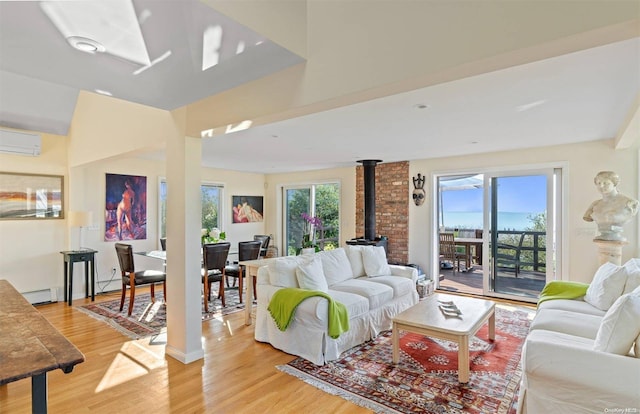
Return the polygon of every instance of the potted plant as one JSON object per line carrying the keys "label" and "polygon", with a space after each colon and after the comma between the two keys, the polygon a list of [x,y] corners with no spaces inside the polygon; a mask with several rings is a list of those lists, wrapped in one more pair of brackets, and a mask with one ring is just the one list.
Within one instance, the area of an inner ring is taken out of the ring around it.
{"label": "potted plant", "polygon": [[301,248],[298,249],[297,254],[308,254],[318,252],[322,249],[316,244],[316,231],[320,231],[320,238],[324,237],[323,236],[324,227],[322,225],[322,220],[318,217],[314,217],[310,216],[306,213],[302,213],[302,218],[306,221],[305,226],[305,232],[302,238]]}
{"label": "potted plant", "polygon": [[210,229],[206,228],[201,229],[201,244],[203,245],[209,243],[217,243],[221,241],[226,240],[226,233],[221,231],[217,228]]}

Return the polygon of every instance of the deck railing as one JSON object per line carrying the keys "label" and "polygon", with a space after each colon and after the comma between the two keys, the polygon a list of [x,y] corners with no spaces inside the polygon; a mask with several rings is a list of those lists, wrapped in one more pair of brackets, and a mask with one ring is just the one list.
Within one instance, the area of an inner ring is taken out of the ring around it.
{"label": "deck railing", "polygon": [[[527,230],[523,231],[513,230],[497,230],[495,240],[489,239],[495,247],[490,250],[492,258],[508,256],[512,256],[511,265],[507,264],[508,260],[499,260],[498,267],[503,269],[520,270],[539,272],[546,272],[546,232]],[[474,233],[476,238],[482,238],[483,229],[464,229],[452,228],[454,229],[446,229],[464,237],[474,237],[470,235]]]}
{"label": "deck railing", "polygon": [[546,232],[542,231],[529,231],[501,230],[496,232],[495,246],[492,250],[494,258],[499,254],[498,249],[511,250],[514,260],[514,266],[518,266],[518,270],[525,270],[537,272],[546,272]]}

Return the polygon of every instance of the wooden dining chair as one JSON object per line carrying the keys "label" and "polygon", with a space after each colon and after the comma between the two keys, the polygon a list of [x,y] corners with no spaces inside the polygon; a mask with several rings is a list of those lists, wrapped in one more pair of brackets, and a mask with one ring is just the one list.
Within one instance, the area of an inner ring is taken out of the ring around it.
{"label": "wooden dining chair", "polygon": [[260,251],[259,257],[265,257],[267,252],[267,251],[270,241],[271,236],[267,235],[254,235],[254,241],[259,241],[262,243]]}
{"label": "wooden dining chair", "polygon": [[120,306],[120,311],[123,310],[127,287],[129,287],[130,293],[128,312],[128,316],[131,316],[135,297],[135,287],[142,285],[150,285],[151,298],[154,303],[155,299],[155,283],[163,282],[163,288],[165,303],[167,299],[166,282],[166,273],[161,271],[153,270],[135,270],[132,246],[128,244],[120,243],[116,243],[115,247],[122,275],[122,290]]}
{"label": "wooden dining chair", "polygon": [[[466,254],[457,252],[455,242],[455,238],[453,233],[443,232],[439,234],[439,254],[442,260],[448,261],[452,263],[454,274],[456,270],[460,272],[460,259],[467,261]],[[468,263],[464,263],[468,266],[467,267],[471,264]]]}
{"label": "wooden dining chair", "polygon": [[223,308],[226,304],[224,294],[224,284],[225,268],[230,247],[230,242],[223,242],[221,243],[207,243],[202,246],[203,252],[202,282],[204,285],[204,308],[207,313],[209,308],[208,306],[211,296],[211,284],[214,282],[219,282],[218,298],[221,299]]}
{"label": "wooden dining chair", "polygon": [[[262,242],[258,240],[256,241],[247,241],[239,242],[238,249],[239,261],[256,260],[260,254]],[[236,262],[225,267],[225,276],[226,278],[230,277],[237,278],[240,302],[242,304],[243,280],[245,272],[244,266],[240,265]],[[255,279],[253,280],[254,294],[256,293]]]}

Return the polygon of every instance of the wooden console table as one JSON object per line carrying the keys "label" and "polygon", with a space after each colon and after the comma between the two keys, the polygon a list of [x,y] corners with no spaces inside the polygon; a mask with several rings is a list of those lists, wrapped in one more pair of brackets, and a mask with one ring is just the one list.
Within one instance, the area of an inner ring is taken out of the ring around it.
{"label": "wooden console table", "polygon": [[6,280],[0,280],[0,338],[0,387],[8,383],[28,377],[32,377],[32,413],[47,413],[47,372],[60,368],[65,373],[70,373],[75,365],[84,361],[84,355],[56,329]]}
{"label": "wooden console table", "polygon": [[80,262],[84,262],[85,266],[85,297],[89,297],[89,272],[91,275],[91,300],[95,301],[95,256],[96,250],[86,249],[87,250],[67,251],[63,251],[59,252],[64,255],[64,299],[70,307],[72,304],[73,271],[74,263]]}

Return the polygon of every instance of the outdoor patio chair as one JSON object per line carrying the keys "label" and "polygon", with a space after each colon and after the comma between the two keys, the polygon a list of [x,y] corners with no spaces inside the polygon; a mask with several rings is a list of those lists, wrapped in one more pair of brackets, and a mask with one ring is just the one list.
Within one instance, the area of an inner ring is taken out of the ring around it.
{"label": "outdoor patio chair", "polygon": [[460,253],[456,251],[455,239],[453,233],[439,233],[439,249],[441,260],[447,261],[452,263],[454,272],[456,271],[456,267],[458,272],[460,271],[460,261],[464,259],[466,267],[470,267],[470,263],[466,263],[467,259],[465,253]]}
{"label": "outdoor patio chair", "polygon": [[517,242],[516,244],[510,244],[503,241],[496,242],[495,262],[497,270],[509,271],[513,271],[516,279],[521,269],[521,253],[524,240],[526,233],[524,232],[514,235]]}

